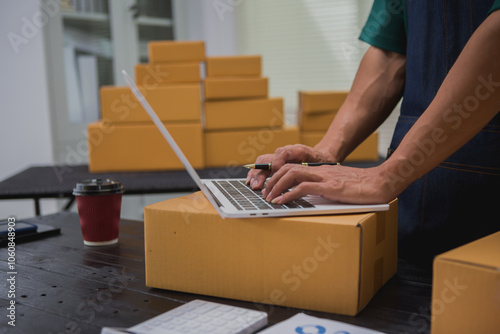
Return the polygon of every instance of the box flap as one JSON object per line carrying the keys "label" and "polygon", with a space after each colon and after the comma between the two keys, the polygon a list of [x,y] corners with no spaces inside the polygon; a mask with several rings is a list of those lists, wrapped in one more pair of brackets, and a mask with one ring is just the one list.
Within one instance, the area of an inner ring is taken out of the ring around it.
{"label": "box flap", "polygon": [[500,270],[500,232],[498,232],[493,234],[446,252],[437,256],[436,261],[454,261],[472,265],[480,266],[496,270]]}

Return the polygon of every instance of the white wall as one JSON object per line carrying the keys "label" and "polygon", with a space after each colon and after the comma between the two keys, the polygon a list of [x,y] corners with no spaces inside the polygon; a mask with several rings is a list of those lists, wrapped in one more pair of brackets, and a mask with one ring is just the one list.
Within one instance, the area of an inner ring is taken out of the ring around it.
{"label": "white wall", "polygon": [[[39,0],[25,0],[21,1],[0,1],[0,8],[0,72],[2,76],[0,83],[0,150],[1,154],[0,173],[0,181],[32,165],[49,164],[53,162],[52,140],[50,126],[50,115],[47,86],[47,76],[45,64],[45,53],[42,32],[39,27],[43,27],[45,19],[50,19],[48,15],[41,14]],[[0,200],[0,219],[9,216],[20,218],[32,217],[34,213],[33,200]],[[44,214],[54,212],[56,208],[55,201],[51,200],[42,201],[42,210]]]}
{"label": "white wall", "polygon": [[242,0],[234,1],[225,1],[217,0],[213,1],[201,0],[173,0],[173,6],[174,28],[175,38],[179,40],[205,40],[206,55],[210,56],[223,55],[234,55],[238,53],[236,39],[237,39],[235,21],[236,6],[232,2],[237,3]]}

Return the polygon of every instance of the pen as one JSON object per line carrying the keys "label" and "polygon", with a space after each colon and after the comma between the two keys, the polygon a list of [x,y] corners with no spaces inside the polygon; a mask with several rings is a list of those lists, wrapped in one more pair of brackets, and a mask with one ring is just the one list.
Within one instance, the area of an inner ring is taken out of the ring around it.
{"label": "pen", "polygon": [[[263,164],[254,164],[244,165],[243,167],[250,169],[254,169],[271,170],[272,163],[265,163]],[[300,164],[306,166],[313,166],[332,165],[340,165],[340,163],[338,162],[331,163],[325,162],[314,163],[312,162],[310,163],[306,162],[303,162],[299,163],[291,163],[294,164]]]}

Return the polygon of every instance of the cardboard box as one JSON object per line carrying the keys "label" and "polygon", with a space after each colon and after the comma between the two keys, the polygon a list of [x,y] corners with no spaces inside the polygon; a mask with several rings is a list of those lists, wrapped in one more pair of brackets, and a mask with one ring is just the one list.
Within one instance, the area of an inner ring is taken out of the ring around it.
{"label": "cardboard box", "polygon": [[268,153],[274,153],[275,149],[290,144],[299,143],[300,138],[298,129],[294,127],[280,129],[264,128],[256,130],[234,131],[223,131],[205,132],[205,147],[206,167],[222,167],[235,166],[253,163],[258,156]]}
{"label": "cardboard box", "polygon": [[[347,156],[345,160],[346,162],[353,161],[379,161],[378,146],[378,133],[374,132],[364,141],[352,152]],[[326,132],[301,132],[301,143],[305,145],[313,147],[320,142]]]}
{"label": "cardboard box", "polygon": [[[154,124],[117,124],[101,121],[88,125],[89,171],[94,172],[131,171],[168,170],[180,170],[184,168],[166,141],[162,136]],[[185,124],[164,124],[167,128],[194,168],[204,168],[203,137],[201,123],[187,123]]]}
{"label": "cardboard box", "polygon": [[305,113],[301,112],[299,114],[299,124],[301,131],[326,131],[329,127],[337,113],[337,110],[332,110],[328,111],[309,113]]}
{"label": "cardboard box", "polygon": [[312,113],[326,111],[338,110],[344,102],[348,94],[348,91],[299,91],[299,103],[301,111],[305,113]]}
{"label": "cardboard box", "polygon": [[268,99],[234,100],[226,101],[209,101],[205,102],[205,130],[212,130],[237,129],[266,128],[264,127],[274,128],[281,128],[283,125],[284,114],[283,113],[283,98],[270,98]]}
{"label": "cardboard box", "polygon": [[268,96],[268,79],[264,77],[260,77],[258,78],[208,78],[204,80],[204,85],[205,99],[210,100],[225,99],[264,98]]}
{"label": "cardboard box", "polygon": [[203,41],[150,41],[148,45],[149,62],[152,63],[177,62],[200,62],[205,60],[205,47]]}
{"label": "cardboard box", "polygon": [[500,327],[500,231],[437,256],[434,261],[433,280],[431,330],[431,334],[452,333],[499,333]]}
{"label": "cardboard box", "polygon": [[[144,95],[146,99],[162,121],[171,122],[200,122],[201,116],[201,97],[200,84],[176,85],[143,88],[139,88]],[[104,120],[118,123],[127,122],[152,122],[149,116],[140,104],[129,88],[125,86],[107,86],[101,88],[100,92],[101,100],[101,118]]]}
{"label": "cardboard box", "polygon": [[179,83],[200,83],[201,80],[200,63],[175,64],[166,64],[162,63],[150,64],[137,64],[135,67],[135,80],[138,86],[149,87],[154,87]]}
{"label": "cardboard box", "polygon": [[375,213],[279,218],[222,219],[201,192],[189,196],[172,199],[145,207],[145,241],[146,285],[151,287],[311,310],[350,315],[354,315],[363,309],[384,283],[396,273],[397,261],[397,203],[393,200],[388,211]]}
{"label": "cardboard box", "polygon": [[214,57],[206,57],[206,71],[207,77],[253,76],[260,77],[262,70],[262,63],[261,56],[257,55],[252,56],[236,56]]}

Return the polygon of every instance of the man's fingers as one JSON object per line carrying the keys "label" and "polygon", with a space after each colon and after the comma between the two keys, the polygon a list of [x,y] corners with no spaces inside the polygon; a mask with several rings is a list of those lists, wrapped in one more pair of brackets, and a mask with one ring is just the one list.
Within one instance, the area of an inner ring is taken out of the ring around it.
{"label": "man's fingers", "polygon": [[275,198],[274,203],[279,204],[285,204],[287,203],[308,195],[317,195],[321,196],[325,193],[325,189],[326,185],[318,182],[303,182],[298,185],[291,190]]}
{"label": "man's fingers", "polygon": [[[269,171],[254,169],[252,169],[248,172],[246,180],[246,184],[255,189],[259,189],[262,188],[266,179],[270,174],[270,172]],[[266,154],[261,156],[257,157],[255,164],[256,162],[256,164],[272,162],[273,156],[272,154]],[[255,184],[255,187],[252,185]]]}
{"label": "man's fingers", "polygon": [[275,198],[279,196],[284,192],[291,188],[304,182],[312,181],[317,182],[321,180],[320,176],[313,172],[314,167],[308,167],[297,165],[286,165],[281,169],[269,180],[264,193],[263,191],[263,196],[265,196],[266,200],[271,201]]}

